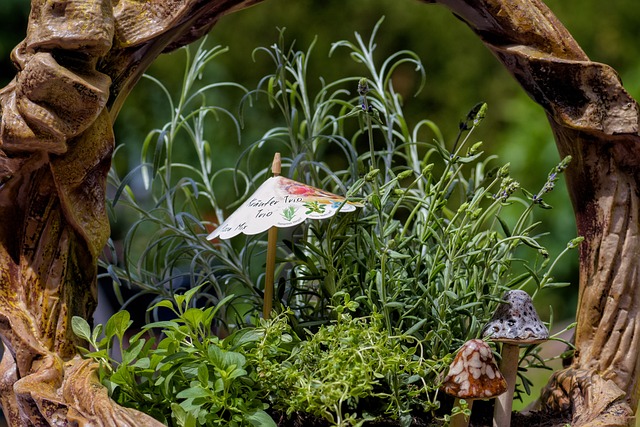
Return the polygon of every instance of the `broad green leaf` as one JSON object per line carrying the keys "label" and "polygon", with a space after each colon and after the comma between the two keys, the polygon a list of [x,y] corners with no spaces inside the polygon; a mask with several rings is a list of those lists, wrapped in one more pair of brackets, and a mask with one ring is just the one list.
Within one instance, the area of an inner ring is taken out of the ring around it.
{"label": "broad green leaf", "polygon": [[245,414],[244,418],[253,426],[258,427],[276,427],[277,425],[273,419],[263,410],[258,410],[249,414]]}
{"label": "broad green leaf", "polygon": [[180,391],[176,396],[178,398],[202,398],[210,396],[210,391],[206,389],[199,385]]}
{"label": "broad green leaf", "polygon": [[134,360],[138,357],[146,341],[142,339],[137,341],[136,341],[126,349],[122,353],[122,363],[126,365],[130,364]]}
{"label": "broad green leaf", "polygon": [[150,360],[148,357],[144,357],[139,359],[135,362],[135,363],[131,365],[134,368],[146,369],[150,367]]}
{"label": "broad green leaf", "polygon": [[109,380],[119,385],[124,388],[129,388],[133,387],[136,383],[131,371],[129,367],[121,364],[115,372],[114,371]]}
{"label": "broad green leaf", "polygon": [[246,357],[241,354],[236,352],[232,352],[228,351],[223,353],[224,366],[227,367],[234,366],[238,368],[244,367],[246,363]]}
{"label": "broad green leaf", "polygon": [[229,380],[237,378],[243,376],[247,375],[247,371],[243,369],[239,368],[236,368],[232,370],[228,376],[228,378]]}
{"label": "broad green leaf", "polygon": [[203,387],[208,387],[209,376],[209,372],[208,367],[204,364],[202,364],[198,366],[197,375],[199,380]]}
{"label": "broad green leaf", "polygon": [[176,425],[182,427],[196,427],[196,417],[191,413],[186,411],[181,405],[176,403],[172,403],[171,406],[173,419],[176,421]]}
{"label": "broad green leaf", "polygon": [[79,337],[91,343],[91,329],[88,323],[84,318],[77,316],[73,316],[72,321],[72,329],[75,334]]}
{"label": "broad green leaf", "polygon": [[177,314],[176,310],[175,309],[175,305],[172,301],[165,299],[159,301],[149,308],[147,311],[150,311],[154,309],[162,307],[167,308],[171,310],[175,313]]}
{"label": "broad green leaf", "polygon": [[265,335],[264,331],[252,328],[245,328],[240,330],[235,334],[225,339],[225,343],[228,339],[234,347],[232,348],[241,347],[250,343],[254,343],[262,339]]}
{"label": "broad green leaf", "polygon": [[223,350],[221,350],[219,346],[215,344],[210,344],[207,350],[208,358],[213,364],[215,366],[222,369],[225,367],[224,360]]}
{"label": "broad green leaf", "polygon": [[97,343],[100,336],[101,336],[103,329],[103,325],[101,324],[97,324],[94,329],[91,335],[91,342],[93,343]]}
{"label": "broad green leaf", "polygon": [[120,339],[123,338],[126,331],[133,322],[130,320],[130,316],[129,312],[125,310],[121,310],[113,315],[107,322],[105,328],[105,334],[108,338],[116,336]]}
{"label": "broad green leaf", "polygon": [[188,306],[195,294],[201,289],[204,284],[201,284],[190,289],[186,292],[184,294],[184,307]]}
{"label": "broad green leaf", "polygon": [[183,313],[182,317],[187,323],[193,327],[197,327],[203,324],[204,317],[204,313],[202,309],[196,308],[189,308]]}

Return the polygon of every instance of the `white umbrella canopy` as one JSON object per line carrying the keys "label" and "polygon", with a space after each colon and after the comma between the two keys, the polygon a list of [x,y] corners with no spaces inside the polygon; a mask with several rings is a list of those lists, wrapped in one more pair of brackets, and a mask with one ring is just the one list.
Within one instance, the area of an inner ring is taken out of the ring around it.
{"label": "white umbrella canopy", "polygon": [[228,239],[240,234],[253,235],[266,231],[272,227],[284,228],[297,225],[307,219],[323,219],[331,217],[338,211],[345,212],[354,211],[359,205],[353,202],[345,201],[345,198],[299,182],[280,176],[274,176],[265,181],[234,213],[206,238],[210,240],[217,238]]}
{"label": "white umbrella canopy", "polygon": [[272,305],[276,247],[277,239],[277,229],[291,227],[299,224],[308,219],[325,219],[335,215],[338,211],[343,212],[353,211],[362,204],[349,201],[344,197],[280,176],[280,154],[276,153],[272,167],[273,176],[265,181],[244,203],[207,237],[209,241],[217,238],[228,239],[240,234],[253,235],[269,230],[268,238],[263,317],[269,318]]}

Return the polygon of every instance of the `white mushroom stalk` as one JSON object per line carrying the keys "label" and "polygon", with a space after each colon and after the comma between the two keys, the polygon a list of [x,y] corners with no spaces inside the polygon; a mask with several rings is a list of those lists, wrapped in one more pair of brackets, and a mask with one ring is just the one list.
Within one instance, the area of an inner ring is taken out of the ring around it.
{"label": "white mushroom stalk", "polygon": [[[455,397],[454,407],[460,407],[460,399],[464,399],[467,403],[469,412],[472,408],[473,400],[490,398],[502,394],[506,389],[507,385],[497,366],[490,347],[483,340],[473,339],[465,343],[460,349],[456,355],[443,382],[443,389],[446,393]],[[468,427],[470,417],[466,417],[463,413],[457,413],[451,417],[450,427]]]}
{"label": "white mushroom stalk", "polygon": [[513,398],[515,390],[519,360],[519,349],[521,345],[535,344],[548,340],[549,335],[548,330],[541,321],[533,305],[531,298],[524,290],[513,290],[505,293],[503,297],[504,302],[500,304],[491,320],[485,327],[483,331],[483,337],[488,337],[495,342],[502,342],[500,369],[507,382],[507,391],[496,399],[493,423],[493,427],[509,427],[511,418]]}

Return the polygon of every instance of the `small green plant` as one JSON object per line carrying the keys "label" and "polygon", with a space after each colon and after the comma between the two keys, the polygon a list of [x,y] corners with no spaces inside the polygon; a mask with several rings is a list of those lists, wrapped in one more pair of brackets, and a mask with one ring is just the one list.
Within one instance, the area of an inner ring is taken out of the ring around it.
{"label": "small green plant", "polygon": [[[230,135],[240,139],[240,124],[228,109],[206,104],[207,96],[220,91],[243,94],[248,91],[240,85],[230,82],[202,84],[202,74],[209,63],[227,50],[218,46],[205,50],[206,38],[193,53],[185,47],[186,63],[182,87],[175,100],[160,81],[150,76],[144,76],[157,85],[166,98],[171,120],[162,126],[149,132],[142,145],[140,164],[121,178],[113,167],[107,177],[113,196],[106,201],[113,221],[117,226],[119,221],[127,223],[128,228],[121,246],[110,240],[100,265],[106,270],[98,277],[112,279],[114,292],[124,309],[142,296],[151,296],[150,305],[163,300],[171,300],[173,294],[194,287],[199,287],[192,301],[214,305],[232,294],[243,301],[257,299],[260,295],[253,281],[251,263],[256,247],[251,246],[242,251],[236,251],[231,246],[215,249],[203,238],[206,234],[205,223],[221,216],[220,204],[217,199],[234,186],[227,183],[243,181],[242,173],[231,168],[214,169],[212,144],[228,144]],[[213,321],[224,330],[227,319],[242,321],[244,313],[243,305],[228,304],[220,309],[218,318]],[[225,134],[210,136],[207,125],[211,121],[218,124]],[[125,287],[135,291],[132,296],[125,300],[121,291]],[[157,310],[149,310],[146,321],[157,320]],[[140,185],[145,191],[134,191],[135,184]],[[214,192],[217,182],[223,190]]]}
{"label": "small green plant", "polygon": [[338,314],[336,323],[324,325],[295,348],[290,356],[277,365],[271,365],[265,372],[280,385],[273,398],[273,407],[290,415],[296,412],[310,413],[322,418],[337,426],[359,426],[367,419],[372,420],[383,416],[400,421],[402,426],[411,425],[411,410],[418,408],[426,413],[438,406],[431,400],[437,387],[436,383],[427,384],[423,379],[429,371],[438,371],[440,362],[426,359],[420,344],[412,336],[388,336],[380,314],[355,318],[349,313],[357,310],[358,304],[345,296],[345,304],[335,308]]}
{"label": "small green plant", "polygon": [[[182,295],[176,294],[174,303],[167,300],[158,303],[157,307],[169,308],[176,316],[174,320],[152,323],[145,326],[143,330],[125,340],[132,322],[127,311],[121,311],[110,318],[105,327],[99,325],[92,331],[84,319],[74,316],[72,325],[74,332],[89,343],[91,350],[83,349],[85,357],[91,357],[100,363],[99,373],[102,383],[106,385],[112,398],[120,404],[141,410],[171,426],[275,426],[275,421],[264,411],[268,406],[259,399],[254,377],[248,370],[246,357],[241,353],[225,349],[222,341],[211,333],[211,324],[216,313],[226,301],[206,309],[189,307],[190,302],[198,288],[194,288]],[[153,339],[144,338],[151,336],[155,328],[161,328],[164,337],[155,347]],[[119,358],[112,356],[115,342],[120,350]]]}

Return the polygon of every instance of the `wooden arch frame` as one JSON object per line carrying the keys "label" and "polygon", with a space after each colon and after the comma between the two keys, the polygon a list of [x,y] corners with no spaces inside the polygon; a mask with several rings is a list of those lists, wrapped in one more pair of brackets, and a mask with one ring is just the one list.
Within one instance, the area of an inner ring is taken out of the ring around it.
{"label": "wooden arch frame", "polygon": [[[112,124],[123,102],[144,71],[159,54],[187,44],[206,34],[222,15],[256,4],[261,0],[160,0],[152,2],[125,0],[32,0],[27,36],[11,55],[20,72],[0,93],[1,118],[0,137],[0,333],[6,349],[0,368],[0,401],[11,426],[54,424],[59,417],[79,425],[158,425],[155,420],[112,403],[97,383],[89,362],[78,360],[69,321],[74,314],[89,318],[95,306],[96,262],[109,233],[104,203],[104,186],[113,148]],[[566,174],[580,235],[586,238],[580,249],[580,278],[575,357],[570,367],[554,374],[542,397],[542,404],[554,411],[573,411],[573,425],[630,425],[640,397],[640,282],[638,260],[640,253],[640,139],[638,133],[638,104],[625,92],[615,71],[606,65],[591,62],[568,32],[540,0],[424,0],[429,3],[441,3],[466,22],[534,100],[545,109],[561,156],[571,155],[574,159]]]}

